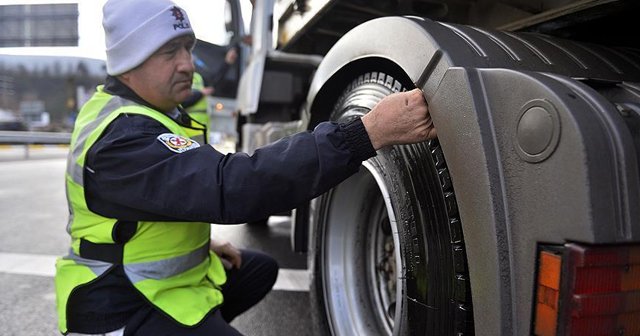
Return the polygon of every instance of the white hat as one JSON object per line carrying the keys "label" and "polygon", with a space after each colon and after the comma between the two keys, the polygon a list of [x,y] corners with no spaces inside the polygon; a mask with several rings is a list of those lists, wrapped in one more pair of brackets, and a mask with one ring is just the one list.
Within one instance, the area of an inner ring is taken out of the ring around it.
{"label": "white hat", "polygon": [[103,25],[105,32],[107,60],[107,74],[114,76],[127,72],[141,64],[164,44],[178,36],[194,34],[186,12],[169,0],[108,0],[103,8]]}

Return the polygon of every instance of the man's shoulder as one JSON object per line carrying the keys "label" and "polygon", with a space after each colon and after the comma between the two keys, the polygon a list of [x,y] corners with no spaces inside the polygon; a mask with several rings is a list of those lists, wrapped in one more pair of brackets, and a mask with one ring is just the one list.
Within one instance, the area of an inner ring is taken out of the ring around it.
{"label": "man's shoulder", "polygon": [[131,132],[142,132],[147,133],[149,132],[154,133],[158,132],[162,133],[167,131],[167,128],[160,122],[148,116],[134,113],[127,113],[125,112],[116,117],[110,124],[108,128],[111,132],[115,131],[128,133]]}
{"label": "man's shoulder", "polygon": [[159,122],[148,116],[134,113],[122,113],[111,122],[105,129],[89,151],[89,157],[93,157],[96,153],[109,152],[111,156],[115,153],[120,153],[125,156],[138,152],[147,152],[151,148],[161,149],[157,140],[158,136],[169,132],[167,128]]}
{"label": "man's shoulder", "polygon": [[168,129],[160,122],[148,116],[134,113],[122,113],[113,120],[104,130],[94,145],[94,150],[100,148],[109,148],[115,144],[126,144],[129,149],[134,143],[138,145],[154,141],[158,135],[168,132]]}

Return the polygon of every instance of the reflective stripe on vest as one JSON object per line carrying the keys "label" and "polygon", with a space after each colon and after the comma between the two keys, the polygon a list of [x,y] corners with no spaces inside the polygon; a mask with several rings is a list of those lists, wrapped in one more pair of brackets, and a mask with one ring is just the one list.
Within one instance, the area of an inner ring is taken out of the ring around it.
{"label": "reflective stripe on vest", "polygon": [[[152,262],[146,262],[126,264],[124,266],[125,271],[133,284],[147,279],[162,280],[182,273],[196,266],[202,262],[208,257],[210,245],[206,244],[188,254]],[[110,268],[113,264],[102,261],[83,258],[70,249],[68,255],[64,259],[72,260],[76,263],[88,267],[96,276],[100,276]]]}
{"label": "reflective stripe on vest", "polygon": [[[120,97],[108,95],[100,86],[93,97],[87,102],[78,116],[72,137],[66,175],[67,198],[69,203],[70,215],[67,229],[72,238],[70,253],[63,258],[59,258],[56,264],[56,289],[60,331],[66,333],[66,307],[68,299],[74,289],[96,279],[112,267],[113,263],[83,257],[79,242],[86,241],[91,245],[121,248],[121,260],[125,273],[134,286],[152,303],[180,324],[191,326],[201,321],[209,311],[223,302],[219,286],[226,281],[226,274],[218,257],[209,251],[210,223],[146,222],[130,223],[138,228],[129,241],[114,247],[113,232],[118,220],[101,216],[90,211],[85,200],[83,183],[85,155],[111,122],[123,113],[145,115],[161,123],[174,134],[188,137],[196,130],[182,127],[164,114]],[[190,302],[186,306],[175,302]]]}

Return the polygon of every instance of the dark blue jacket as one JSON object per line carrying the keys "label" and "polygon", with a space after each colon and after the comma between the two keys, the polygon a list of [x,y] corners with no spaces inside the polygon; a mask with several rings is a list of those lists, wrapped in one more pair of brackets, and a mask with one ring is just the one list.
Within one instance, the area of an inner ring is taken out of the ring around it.
{"label": "dark blue jacket", "polygon": [[[216,223],[241,223],[262,218],[291,209],[327,191],[357,171],[362,161],[376,154],[359,118],[347,124],[322,123],[312,132],[299,133],[259,149],[252,156],[244,153],[222,154],[207,144],[180,154],[170,150],[157,139],[158,135],[169,132],[162,124],[145,116],[135,115],[123,115],[112,122],[97,142],[88,151],[85,167],[85,190],[89,208],[100,215],[121,220],[201,221]],[[108,92],[122,95],[130,89],[116,81],[105,88]]]}

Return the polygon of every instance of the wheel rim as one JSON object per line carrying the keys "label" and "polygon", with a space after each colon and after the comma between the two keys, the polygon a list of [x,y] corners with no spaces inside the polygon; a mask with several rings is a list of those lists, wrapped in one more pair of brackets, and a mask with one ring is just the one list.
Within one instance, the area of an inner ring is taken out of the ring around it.
{"label": "wheel rim", "polygon": [[326,249],[322,259],[323,277],[323,290],[327,304],[327,311],[333,335],[375,334],[382,335],[391,335],[398,318],[395,313],[397,305],[402,303],[402,282],[397,271],[402,268],[397,226],[389,192],[383,180],[384,172],[375,159],[363,163],[364,169],[335,188],[326,198],[325,224],[324,237]]}

